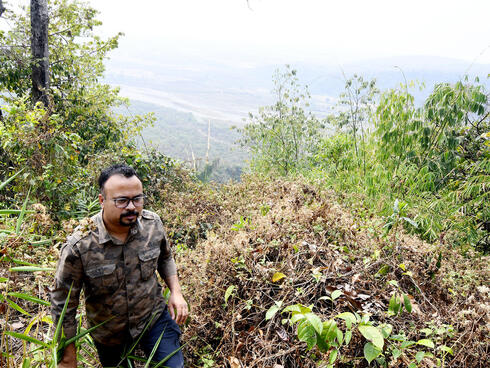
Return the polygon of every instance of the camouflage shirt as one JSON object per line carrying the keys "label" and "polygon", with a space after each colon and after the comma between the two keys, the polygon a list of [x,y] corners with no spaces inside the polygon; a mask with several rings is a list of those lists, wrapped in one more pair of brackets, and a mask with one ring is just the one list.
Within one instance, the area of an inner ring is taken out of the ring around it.
{"label": "camouflage shirt", "polygon": [[91,226],[84,229],[79,226],[63,245],[55,277],[55,286],[51,295],[53,320],[57,321],[61,313],[70,288],[73,283],[70,299],[63,323],[63,331],[67,338],[75,337],[77,324],[75,318],[81,290],[84,290],[87,320],[90,328],[109,319],[111,320],[96,329],[90,334],[97,342],[107,345],[114,345],[123,342],[129,333],[133,338],[140,334],[154,313],[159,314],[165,309],[165,302],[162,293],[162,288],[155,273],[156,269],[164,279],[176,274],[176,266],[159,216],[152,212],[143,210],[135,225],[131,227],[127,240],[123,242],[114,238],[107,232],[102,217],[102,212],[91,218]]}

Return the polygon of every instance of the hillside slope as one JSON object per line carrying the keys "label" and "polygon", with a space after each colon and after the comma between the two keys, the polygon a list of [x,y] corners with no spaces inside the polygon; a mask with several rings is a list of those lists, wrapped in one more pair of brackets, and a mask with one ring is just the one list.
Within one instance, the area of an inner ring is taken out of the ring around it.
{"label": "hillside slope", "polygon": [[[365,356],[375,359],[370,366],[385,367],[487,367],[490,362],[490,318],[489,257],[480,256],[471,251],[465,253],[437,244],[430,245],[398,228],[382,236],[382,219],[357,217],[339,204],[337,195],[319,183],[314,185],[301,179],[291,180],[255,177],[243,177],[243,182],[214,187],[189,181],[181,182],[178,188],[166,183],[160,187],[162,198],[167,198],[165,206],[154,204],[154,208],[162,217],[174,248],[184,291],[191,305],[191,319],[184,329],[185,355],[189,367],[249,367],[289,368],[304,367],[368,367]],[[48,301],[48,289],[52,282],[51,273],[11,272],[10,267],[21,265],[37,265],[54,268],[58,255],[57,246],[51,246],[51,241],[34,241],[7,231],[6,222],[0,250],[1,301],[0,306],[5,331],[49,341],[53,328],[49,323],[47,305],[22,294]],[[42,205],[35,205],[21,226],[25,233],[49,234],[55,226]],[[5,346],[18,366],[21,362],[23,345],[19,338],[3,334]],[[85,360],[98,367],[94,359],[85,354],[96,354],[88,340],[83,343]],[[56,238],[59,242],[76,224],[72,220]],[[11,299],[20,309],[5,301]]]}
{"label": "hillside slope", "polygon": [[[322,354],[316,347],[308,351],[306,343],[298,341],[296,323],[284,322],[292,313],[280,313],[284,307],[299,304],[312,307],[313,312],[323,321],[334,319],[344,337],[349,329],[343,319],[334,317],[343,312],[369,316],[374,326],[392,333],[385,340],[383,353],[377,358],[391,367],[405,367],[414,362],[421,361],[417,366],[432,367],[438,362],[446,367],[484,367],[489,361],[489,340],[490,304],[488,282],[488,258],[468,253],[464,255],[436,244],[430,245],[397,229],[382,238],[380,219],[362,219],[354,217],[338,203],[333,193],[300,181],[246,178],[243,183],[224,186],[220,190],[209,192],[203,188],[180,196],[161,213],[178,248],[178,262],[182,279],[192,306],[192,320],[185,332],[185,341],[194,336],[198,339],[186,347],[186,354],[196,367],[214,360],[215,366],[244,367],[304,367],[327,366],[326,362],[336,349],[335,367],[365,367],[368,361],[362,359],[365,340],[359,326],[351,327],[352,339],[338,347],[331,343]],[[390,300],[394,293],[409,300],[398,314],[389,316]],[[333,301],[329,298],[336,289],[342,294]]]}

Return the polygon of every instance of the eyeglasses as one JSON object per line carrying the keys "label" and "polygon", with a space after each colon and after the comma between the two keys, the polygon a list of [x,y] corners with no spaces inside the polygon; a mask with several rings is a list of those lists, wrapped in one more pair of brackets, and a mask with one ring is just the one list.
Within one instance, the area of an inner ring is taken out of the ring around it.
{"label": "eyeglasses", "polygon": [[120,208],[126,208],[129,204],[131,201],[135,207],[139,207],[143,206],[145,201],[146,197],[145,195],[139,195],[132,198],[121,197],[112,199],[115,203],[115,207]]}

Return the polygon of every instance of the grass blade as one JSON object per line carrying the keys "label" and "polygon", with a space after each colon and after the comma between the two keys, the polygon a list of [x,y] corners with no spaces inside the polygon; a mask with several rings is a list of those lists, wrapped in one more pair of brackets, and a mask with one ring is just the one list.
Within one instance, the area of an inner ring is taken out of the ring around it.
{"label": "grass blade", "polygon": [[157,340],[152,350],[144,367],[144,368],[148,368],[159,346],[161,340],[164,334],[165,330],[166,329],[164,329]]}
{"label": "grass blade", "polygon": [[7,331],[4,333],[13,337],[18,338],[22,340],[42,346],[46,348],[49,348],[49,344],[34,338],[30,336],[24,334],[11,331]]}
{"label": "grass blade", "polygon": [[114,316],[98,324],[97,325],[85,330],[79,334],[65,341],[62,347],[60,348],[63,348],[74,342],[79,339],[80,339],[97,328],[101,326],[116,317],[114,317]]}
{"label": "grass blade", "polygon": [[62,323],[63,321],[70,298],[71,293],[73,285],[73,282],[69,290],[61,313],[58,319],[56,327],[54,334],[53,339],[54,342],[58,342],[61,334]]}
{"label": "grass blade", "polygon": [[157,368],[161,366],[166,362],[174,355],[180,350],[187,345],[190,341],[194,340],[194,338],[191,338],[190,340],[169,354],[163,359],[159,362],[152,368]]}
{"label": "grass blade", "polygon": [[52,272],[56,270],[53,268],[44,267],[34,266],[17,266],[19,267],[14,267],[10,268],[10,272],[34,272],[41,271]]}
{"label": "grass blade", "polygon": [[6,299],[7,303],[14,309],[23,314],[28,316],[32,316],[31,315],[17,304],[11,300],[7,298]]}
{"label": "grass blade", "polygon": [[25,170],[25,169],[26,168],[22,169],[5,181],[0,184],[0,190],[1,190],[16,177]]}
{"label": "grass blade", "polygon": [[21,227],[25,214],[28,201],[30,192],[30,188],[22,207],[21,212],[17,220],[16,230],[16,234],[19,235],[20,233]]}
{"label": "grass blade", "polygon": [[[0,215],[17,215],[21,214],[22,211],[17,209],[0,209]],[[33,213],[36,211],[29,210],[24,211],[27,213]]]}
{"label": "grass blade", "polygon": [[39,304],[47,306],[50,306],[51,304],[50,302],[34,297],[30,295],[21,293],[14,292],[10,292],[6,295],[22,299]]}

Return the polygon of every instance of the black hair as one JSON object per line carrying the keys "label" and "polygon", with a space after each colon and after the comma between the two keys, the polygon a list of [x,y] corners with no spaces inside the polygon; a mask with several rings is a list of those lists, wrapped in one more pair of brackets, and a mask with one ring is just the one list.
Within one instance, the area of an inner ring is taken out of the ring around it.
{"label": "black hair", "polygon": [[114,175],[122,175],[127,178],[135,176],[140,179],[135,170],[131,167],[125,164],[115,164],[103,170],[102,171],[98,179],[98,183],[99,187],[101,193],[103,193],[104,185],[109,178]]}

